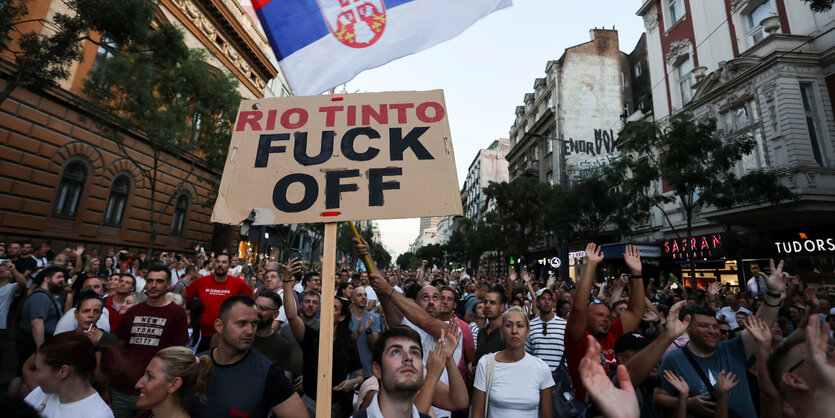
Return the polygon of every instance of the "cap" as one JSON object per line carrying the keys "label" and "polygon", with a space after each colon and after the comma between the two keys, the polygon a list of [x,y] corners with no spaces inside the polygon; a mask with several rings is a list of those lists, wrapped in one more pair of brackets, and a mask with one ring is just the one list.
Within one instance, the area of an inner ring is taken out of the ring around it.
{"label": "cap", "polygon": [[624,334],[616,340],[614,347],[615,353],[621,353],[628,350],[637,351],[641,350],[648,346],[653,340],[635,332],[630,333]]}
{"label": "cap", "polygon": [[553,293],[551,289],[547,287],[545,287],[540,289],[536,292],[536,296],[539,297],[545,292],[547,291],[549,293],[553,296]]}

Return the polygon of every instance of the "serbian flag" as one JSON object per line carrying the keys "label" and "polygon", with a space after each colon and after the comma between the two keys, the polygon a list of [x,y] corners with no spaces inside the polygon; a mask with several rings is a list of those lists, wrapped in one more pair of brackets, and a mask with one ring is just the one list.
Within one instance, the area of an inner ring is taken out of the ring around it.
{"label": "serbian flag", "polygon": [[253,0],[254,7],[294,95],[316,95],[346,82],[364,70],[377,67],[398,58],[418,52],[458,35],[479,19],[492,12],[511,5],[511,0]]}

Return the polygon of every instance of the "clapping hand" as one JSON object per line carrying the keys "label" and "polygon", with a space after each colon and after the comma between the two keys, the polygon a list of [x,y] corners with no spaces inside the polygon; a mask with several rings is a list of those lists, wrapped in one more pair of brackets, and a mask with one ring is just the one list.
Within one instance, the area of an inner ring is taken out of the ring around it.
{"label": "clapping hand", "polygon": [[717,377],[717,382],[716,386],[717,394],[726,394],[741,382],[736,375],[731,372],[726,371],[722,370]]}
{"label": "clapping hand", "polygon": [[676,389],[679,395],[689,396],[689,386],[683,378],[676,375],[670,370],[665,370],[664,375],[665,379]]}

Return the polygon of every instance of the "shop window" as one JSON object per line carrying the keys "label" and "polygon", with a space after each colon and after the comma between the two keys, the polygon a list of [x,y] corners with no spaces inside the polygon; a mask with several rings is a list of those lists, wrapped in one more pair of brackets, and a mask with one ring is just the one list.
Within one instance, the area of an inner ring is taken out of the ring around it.
{"label": "shop window", "polygon": [[810,143],[815,161],[821,166],[825,166],[824,161],[824,151],[820,142],[820,124],[817,109],[816,97],[814,91],[812,83],[801,83],[800,88],[806,123],[809,135]]}
{"label": "shop window", "polygon": [[85,164],[78,160],[72,160],[64,169],[59,183],[54,212],[55,214],[65,216],[75,216],[77,213],[78,204],[80,200],[87,177],[87,168]]}
{"label": "shop window", "polygon": [[188,208],[189,202],[188,196],[182,193],[177,200],[175,208],[174,215],[172,223],[172,235],[182,235],[184,227],[185,220]]}
{"label": "shop window", "polygon": [[684,17],[685,13],[685,9],[684,0],[668,0],[668,11],[670,16],[670,20],[671,24],[668,26],[671,26],[677,22]]}
{"label": "shop window", "polygon": [[765,19],[773,15],[771,7],[770,1],[764,1],[758,6],[751,10],[745,17],[747,24],[748,34],[748,38],[751,46],[755,45],[764,39],[767,35],[763,27],[760,23]]}
{"label": "shop window", "polygon": [[111,190],[106,209],[104,222],[108,224],[117,225],[121,224],[126,204],[130,190],[130,181],[127,175],[119,175],[114,181]]}

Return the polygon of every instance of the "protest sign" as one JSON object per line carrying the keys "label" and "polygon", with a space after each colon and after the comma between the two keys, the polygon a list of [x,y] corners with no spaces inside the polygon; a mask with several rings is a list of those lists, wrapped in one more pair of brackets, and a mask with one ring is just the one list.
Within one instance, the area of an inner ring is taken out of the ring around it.
{"label": "protest sign", "polygon": [[407,218],[461,214],[462,209],[445,104],[442,90],[332,95],[243,100],[240,106],[211,222],[238,224],[255,211],[255,225],[346,221],[351,220]]}

